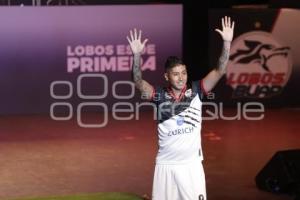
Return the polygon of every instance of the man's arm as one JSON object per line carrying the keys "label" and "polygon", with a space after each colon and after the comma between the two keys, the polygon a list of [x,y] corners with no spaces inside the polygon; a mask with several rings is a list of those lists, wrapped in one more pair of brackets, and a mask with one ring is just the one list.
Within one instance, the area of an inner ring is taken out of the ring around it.
{"label": "man's arm", "polygon": [[132,79],[136,86],[138,90],[142,93],[143,98],[146,99],[150,100],[154,91],[153,90],[153,86],[151,85],[146,81],[142,79],[142,75],[140,63],[141,58],[141,54],[143,50],[148,39],[145,39],[142,43],[141,40],[141,35],[142,33],[140,29],[138,34],[136,29],[132,30],[134,31],[130,30],[130,39],[127,35],[127,39],[130,45],[133,55],[132,77]]}
{"label": "man's arm", "polygon": [[222,36],[223,42],[223,47],[221,55],[219,59],[218,66],[218,67],[207,74],[203,79],[203,89],[207,92],[211,91],[215,86],[217,83],[226,72],[226,69],[229,58],[231,42],[233,37],[234,24],[234,20],[231,24],[231,20],[230,17],[225,16],[225,18],[222,18],[222,31],[218,29],[215,30]]}

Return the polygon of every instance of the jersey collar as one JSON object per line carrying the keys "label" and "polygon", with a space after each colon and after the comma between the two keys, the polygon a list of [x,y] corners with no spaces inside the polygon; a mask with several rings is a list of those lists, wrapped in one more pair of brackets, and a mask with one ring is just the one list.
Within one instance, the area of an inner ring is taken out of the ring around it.
{"label": "jersey collar", "polygon": [[168,89],[167,87],[168,92],[170,95],[175,101],[176,102],[180,102],[178,101],[182,100],[183,97],[186,91],[187,85],[185,85],[183,89],[181,91],[179,96],[177,98],[176,96],[172,89],[170,85],[169,85]]}

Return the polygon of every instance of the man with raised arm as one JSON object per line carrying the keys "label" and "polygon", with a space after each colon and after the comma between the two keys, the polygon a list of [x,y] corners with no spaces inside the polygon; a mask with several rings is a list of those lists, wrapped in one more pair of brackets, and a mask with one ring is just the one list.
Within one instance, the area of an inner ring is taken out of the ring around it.
{"label": "man with raised arm", "polygon": [[167,87],[154,87],[143,79],[140,64],[141,54],[148,40],[141,40],[142,32],[135,29],[130,31],[130,35],[127,39],[130,45],[133,55],[133,65],[132,70],[133,80],[137,88],[143,95],[143,97],[154,102],[157,106],[158,114],[158,144],[159,148],[157,153],[152,192],[152,200],[206,200],[206,194],[205,177],[202,162],[203,158],[200,135],[202,118],[201,114],[202,98],[207,92],[211,91],[225,73],[229,57],[231,43],[233,36],[234,24],[229,17],[225,16],[222,20],[222,29],[216,29],[223,39],[223,47],[218,66],[210,72],[201,80],[190,82],[187,81],[188,77],[186,66],[178,57],[171,56],[166,60],[164,77],[168,83]]}

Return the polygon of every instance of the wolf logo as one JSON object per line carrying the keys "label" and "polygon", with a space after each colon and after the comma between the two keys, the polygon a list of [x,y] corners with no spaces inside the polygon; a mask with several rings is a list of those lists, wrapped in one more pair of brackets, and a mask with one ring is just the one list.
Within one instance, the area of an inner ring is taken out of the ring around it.
{"label": "wolf logo", "polygon": [[234,54],[230,56],[230,60],[231,60],[236,63],[246,64],[253,63],[259,63],[264,70],[270,72],[270,68],[268,65],[268,60],[273,57],[276,56],[282,56],[287,57],[290,49],[290,47],[280,47],[276,48],[274,45],[265,43],[265,44],[259,41],[249,40],[244,40],[244,43],[247,48],[248,49],[241,49],[237,50]]}

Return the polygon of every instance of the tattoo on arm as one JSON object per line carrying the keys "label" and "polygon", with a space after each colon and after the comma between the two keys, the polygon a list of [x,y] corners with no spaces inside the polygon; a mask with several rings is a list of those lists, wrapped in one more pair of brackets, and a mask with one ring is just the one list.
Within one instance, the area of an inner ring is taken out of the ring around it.
{"label": "tattoo on arm", "polygon": [[230,47],[231,43],[227,41],[224,41],[222,52],[220,58],[219,57],[218,69],[221,73],[225,73],[226,71],[226,66],[228,62],[229,58],[230,51]]}
{"label": "tattoo on arm", "polygon": [[132,70],[132,79],[135,84],[135,85],[139,90],[142,94],[142,98],[145,99],[152,99],[153,90],[153,86],[151,85],[146,81],[142,79],[142,73],[140,63],[141,55],[139,54],[134,54]]}
{"label": "tattoo on arm", "polygon": [[140,67],[140,58],[141,58],[140,54],[134,54],[133,60],[132,73],[132,77],[133,81],[137,84],[142,81],[142,73]]}

